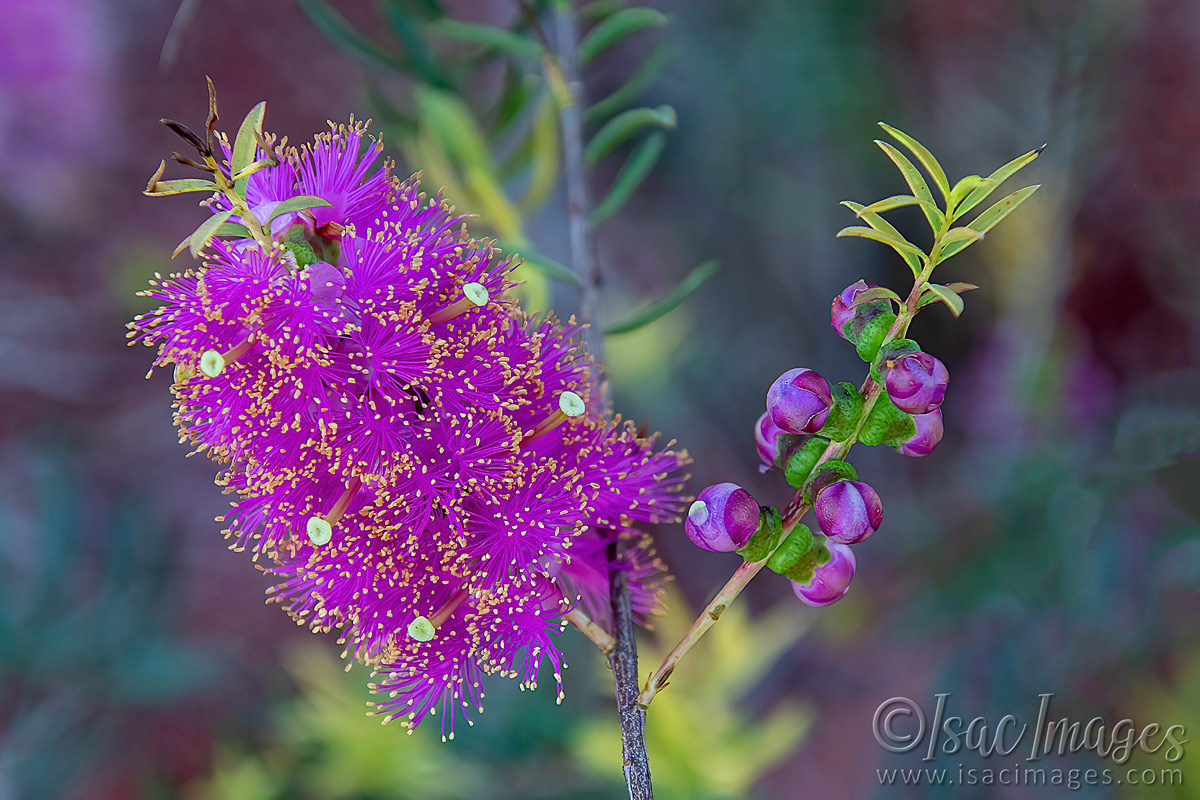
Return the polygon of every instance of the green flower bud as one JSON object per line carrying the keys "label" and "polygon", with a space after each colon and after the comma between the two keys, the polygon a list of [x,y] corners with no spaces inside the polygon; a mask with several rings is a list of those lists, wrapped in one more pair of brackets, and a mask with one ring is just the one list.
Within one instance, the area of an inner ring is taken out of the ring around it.
{"label": "green flower bud", "polygon": [[774,507],[762,506],[760,510],[760,521],[758,529],[744,546],[736,551],[740,555],[748,561],[760,561],[767,558],[775,548],[782,532],[782,521],[780,513]]}
{"label": "green flower bud", "polygon": [[810,529],[805,524],[799,524],[784,540],[771,556],[767,565],[769,569],[778,574],[785,574],[803,558],[811,549],[813,545],[813,535]]}

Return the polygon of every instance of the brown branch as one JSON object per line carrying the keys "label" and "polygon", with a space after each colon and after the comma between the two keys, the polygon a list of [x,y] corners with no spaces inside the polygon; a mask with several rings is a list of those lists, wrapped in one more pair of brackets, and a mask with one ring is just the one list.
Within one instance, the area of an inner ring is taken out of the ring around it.
{"label": "brown branch", "polygon": [[[602,373],[604,347],[603,321],[599,299],[602,282],[589,215],[589,204],[583,149],[583,128],[581,110],[583,98],[577,53],[577,20],[570,2],[563,2],[555,13],[559,68],[568,90],[560,115],[562,133],[563,165],[567,194],[567,213],[573,268],[580,280],[580,317],[585,324],[583,341],[594,362],[592,377],[594,396],[606,403]],[[619,536],[608,548],[610,592],[615,648],[608,654],[615,681],[615,691],[621,732],[624,772],[631,800],[652,800],[653,793],[644,735],[645,710],[636,703],[639,686],[637,657],[627,571],[620,568],[621,542]]]}

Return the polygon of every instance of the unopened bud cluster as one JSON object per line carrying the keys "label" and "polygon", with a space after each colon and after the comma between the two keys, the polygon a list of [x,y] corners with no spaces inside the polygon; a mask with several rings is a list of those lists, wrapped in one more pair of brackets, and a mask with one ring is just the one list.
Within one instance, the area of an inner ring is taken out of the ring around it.
{"label": "unopened bud cluster", "polygon": [[812,606],[826,606],[846,595],[857,564],[850,546],[863,541],[880,529],[883,513],[881,498],[869,484],[860,480],[853,466],[837,457],[855,443],[888,446],[907,456],[920,457],[932,452],[944,432],[940,407],[950,378],[945,365],[909,339],[899,338],[894,294],[858,280],[834,298],[831,310],[831,325],[870,366],[870,376],[861,388],[845,382],[833,385],[814,370],[794,367],[778,377],[766,392],[766,410],[755,423],[754,436],[763,471],[778,467],[803,503],[814,511],[819,533],[796,521],[785,537],[777,510],[758,504],[745,489],[729,482],[707,487],[690,508],[685,528],[692,541],[707,550],[738,553],[753,561],[768,559],[768,567],[789,578],[799,599]]}

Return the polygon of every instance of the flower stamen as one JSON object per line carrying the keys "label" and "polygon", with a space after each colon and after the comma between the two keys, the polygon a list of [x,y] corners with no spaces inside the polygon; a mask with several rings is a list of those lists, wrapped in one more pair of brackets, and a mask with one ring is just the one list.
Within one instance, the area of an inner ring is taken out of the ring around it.
{"label": "flower stamen", "polygon": [[216,350],[207,350],[202,353],[199,364],[200,371],[209,378],[214,378],[220,375],[226,367],[248,352],[254,342],[254,336],[252,335],[245,340],[223,354]]}
{"label": "flower stamen", "polygon": [[468,283],[463,286],[462,291],[464,296],[451,305],[436,312],[428,318],[431,324],[437,324],[457,317],[472,309],[485,306],[489,300],[488,290],[480,283]]}
{"label": "flower stamen", "polygon": [[555,412],[538,424],[522,440],[522,446],[526,445],[549,432],[568,419],[583,415],[586,410],[586,403],[577,393],[568,390],[559,395],[558,408]]}

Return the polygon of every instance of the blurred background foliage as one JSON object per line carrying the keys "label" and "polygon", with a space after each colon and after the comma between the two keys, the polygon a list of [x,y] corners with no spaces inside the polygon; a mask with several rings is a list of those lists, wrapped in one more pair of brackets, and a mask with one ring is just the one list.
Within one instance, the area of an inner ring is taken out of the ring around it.
{"label": "blurred background foliage", "polygon": [[[606,340],[615,407],[689,448],[696,485],[736,480],[765,502],[786,503],[783,481],[759,474],[750,430],[770,379],[798,364],[854,381],[862,364],[828,328],[827,300],[857,277],[902,288],[907,269],[883,247],[832,238],[849,220],[837,202],[901,192],[892,167],[870,143],[882,118],[922,139],[954,174],[981,173],[1047,141],[1028,178],[1044,188],[945,276],[980,284],[959,321],[932,307],[912,331],[953,373],[942,447],[920,462],[868,451],[855,461],[885,500],[887,523],[861,550],[854,592],[820,613],[797,605],[784,581],[763,576],[674,676],[649,715],[649,750],[662,797],[994,797],[993,788],[879,788],[875,768],[920,765],[882,752],[869,732],[873,711],[885,698],[950,692],[963,714],[1032,716],[1043,691],[1062,715],[1197,725],[1200,395],[1197,239],[1200,191],[1200,6],[1188,0],[768,0],[755,4],[699,0],[654,4],[592,42],[584,72],[591,171],[608,324],[649,323]],[[599,657],[568,631],[567,699],[491,684],[487,712],[450,747],[364,717],[365,674],[341,672],[334,643],[306,634],[263,603],[264,581],[225,550],[212,519],[224,507],[207,464],[179,458],[162,376],[142,382],[147,353],[124,348],[123,323],[137,308],[132,292],[154,271],[183,267],[164,258],[189,226],[187,205],[141,197],[147,171],[174,144],[158,118],[200,119],[205,73],[214,76],[228,120],[267,97],[269,127],[299,142],[331,120],[371,116],[402,173],[418,170],[491,235],[527,256],[525,301],[568,317],[576,308],[564,219],[553,29],[544,2],[260,0],[251,19],[236,0],[12,0],[0,29],[0,347],[0,495],[0,798],[282,798],[621,797],[610,679]],[[698,552],[671,527],[656,531],[659,548],[677,577],[667,614],[641,641],[646,672],[737,561]],[[581,15],[590,36],[625,5],[599,0]],[[1126,786],[1074,792],[1085,797],[1145,797]],[[1189,757],[1179,797],[1196,795],[1200,774]],[[918,238],[923,219],[898,211],[897,227]],[[1049,789],[1007,787],[1003,797],[1053,797]],[[1104,766],[1079,755],[1062,766]],[[644,110],[601,133],[631,107]]]}

